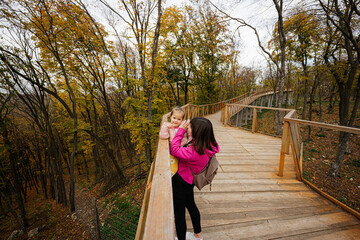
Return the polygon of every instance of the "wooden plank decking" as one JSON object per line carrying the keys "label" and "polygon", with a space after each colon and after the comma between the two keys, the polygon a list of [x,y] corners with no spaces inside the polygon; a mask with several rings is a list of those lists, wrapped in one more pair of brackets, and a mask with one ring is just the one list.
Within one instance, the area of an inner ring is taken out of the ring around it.
{"label": "wooden plank decking", "polygon": [[[195,191],[195,198],[201,214],[202,228],[203,235],[205,240],[239,239],[360,239],[360,221],[356,218],[322,197],[297,180],[291,153],[285,158],[284,177],[277,176],[280,152],[281,139],[230,127],[223,127],[220,121],[220,112],[207,117],[212,121],[217,141],[220,145],[220,152],[217,156],[220,164],[219,172],[212,184],[212,191],[207,187],[201,191]],[[191,222],[188,216],[188,230],[192,227]]]}

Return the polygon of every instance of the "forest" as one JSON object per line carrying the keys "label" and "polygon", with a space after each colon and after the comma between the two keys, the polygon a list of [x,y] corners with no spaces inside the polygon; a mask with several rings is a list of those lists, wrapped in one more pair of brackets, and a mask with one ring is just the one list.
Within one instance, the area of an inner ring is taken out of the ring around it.
{"label": "forest", "polygon": [[[326,0],[290,1],[280,0],[266,1],[276,12],[270,39],[265,42],[257,29],[239,16],[228,13],[220,4],[207,0],[190,0],[176,5],[160,0],[127,0],[113,1],[99,0],[95,2],[81,0],[0,0],[0,208],[1,220],[14,222],[5,232],[9,234],[16,229],[27,231],[32,221],[29,215],[30,208],[27,204],[32,197],[44,201],[51,199],[57,205],[65,207],[70,215],[78,208],[75,196],[81,185],[97,189],[97,198],[105,197],[137,181],[146,179],[156,152],[160,118],[173,107],[188,104],[208,104],[222,101],[263,88],[269,88],[278,92],[275,105],[281,108],[284,89],[292,89],[295,94],[294,108],[299,110],[301,119],[313,120],[317,111],[316,121],[323,122],[324,112],[336,114],[335,124],[351,127],[359,127],[360,75],[360,0]],[[259,67],[242,66],[239,62],[241,56],[241,43],[238,33],[244,28],[251,29],[257,38],[259,48],[267,64]],[[338,178],[350,137],[350,133],[340,132],[335,160],[328,175]],[[277,125],[280,130],[282,122],[279,114]],[[320,110],[314,110],[315,102],[320,104]]]}

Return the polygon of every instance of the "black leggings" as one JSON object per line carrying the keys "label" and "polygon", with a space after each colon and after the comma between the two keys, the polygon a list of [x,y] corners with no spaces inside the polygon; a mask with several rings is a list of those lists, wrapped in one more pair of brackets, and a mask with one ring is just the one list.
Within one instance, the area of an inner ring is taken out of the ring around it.
{"label": "black leggings", "polygon": [[200,233],[201,231],[200,217],[200,213],[195,203],[194,198],[193,184],[189,184],[182,179],[180,175],[177,172],[172,178],[173,195],[173,199],[175,218],[175,224],[177,236],[179,240],[185,240],[187,227],[186,223],[185,214],[185,208],[187,208],[190,215],[194,230],[195,233]]}

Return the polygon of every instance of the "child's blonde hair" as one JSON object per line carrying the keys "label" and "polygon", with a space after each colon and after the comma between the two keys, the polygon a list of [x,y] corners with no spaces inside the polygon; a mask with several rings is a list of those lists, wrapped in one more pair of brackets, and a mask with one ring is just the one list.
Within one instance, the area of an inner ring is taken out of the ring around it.
{"label": "child's blonde hair", "polygon": [[170,114],[170,118],[172,116],[174,112],[181,112],[183,115],[183,119],[185,115],[185,111],[181,108],[182,107],[176,106],[171,110]]}

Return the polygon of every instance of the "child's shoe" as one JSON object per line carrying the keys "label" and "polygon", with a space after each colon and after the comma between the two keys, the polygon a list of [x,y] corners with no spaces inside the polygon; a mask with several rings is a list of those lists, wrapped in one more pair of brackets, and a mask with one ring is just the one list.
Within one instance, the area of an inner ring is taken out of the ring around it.
{"label": "child's shoe", "polygon": [[200,238],[195,237],[194,233],[192,232],[186,232],[186,240],[203,240],[203,239],[202,235]]}

